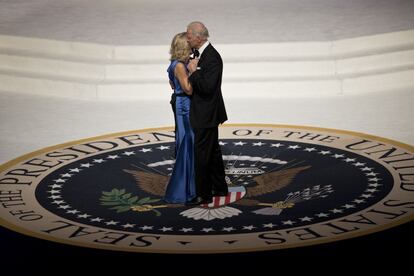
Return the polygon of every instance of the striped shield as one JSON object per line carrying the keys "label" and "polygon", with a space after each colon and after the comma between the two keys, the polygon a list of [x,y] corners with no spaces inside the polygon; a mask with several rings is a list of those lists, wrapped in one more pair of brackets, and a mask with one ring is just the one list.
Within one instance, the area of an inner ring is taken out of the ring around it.
{"label": "striped shield", "polygon": [[216,208],[227,205],[234,202],[239,200],[245,196],[246,192],[246,190],[244,186],[238,186],[236,187],[229,187],[229,192],[227,196],[219,196],[213,197],[213,201],[212,202],[208,204],[204,204],[200,205],[201,207],[208,208]]}

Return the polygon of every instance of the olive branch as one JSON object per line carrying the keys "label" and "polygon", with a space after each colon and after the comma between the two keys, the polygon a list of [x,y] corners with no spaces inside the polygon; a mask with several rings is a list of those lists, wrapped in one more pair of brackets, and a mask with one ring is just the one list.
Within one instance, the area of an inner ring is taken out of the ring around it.
{"label": "olive branch", "polygon": [[111,192],[106,191],[102,191],[102,196],[100,197],[101,205],[106,206],[113,206],[109,209],[114,210],[118,213],[125,212],[130,210],[135,211],[143,212],[150,211],[154,211],[157,217],[162,214],[154,208],[159,208],[166,207],[165,205],[161,205],[155,206],[149,204],[152,203],[157,202],[161,199],[151,199],[150,197],[146,197],[139,199],[138,196],[134,196],[130,193],[126,193],[125,189],[120,190],[115,188],[110,191]]}

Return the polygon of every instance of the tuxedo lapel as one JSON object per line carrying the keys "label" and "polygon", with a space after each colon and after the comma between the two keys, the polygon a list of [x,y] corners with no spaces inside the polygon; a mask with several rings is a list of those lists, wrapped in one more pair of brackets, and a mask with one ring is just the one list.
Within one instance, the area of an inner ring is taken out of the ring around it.
{"label": "tuxedo lapel", "polygon": [[212,47],[211,42],[204,50],[201,55],[199,60],[198,65],[201,65],[206,58],[206,55],[207,57],[210,50],[211,52]]}

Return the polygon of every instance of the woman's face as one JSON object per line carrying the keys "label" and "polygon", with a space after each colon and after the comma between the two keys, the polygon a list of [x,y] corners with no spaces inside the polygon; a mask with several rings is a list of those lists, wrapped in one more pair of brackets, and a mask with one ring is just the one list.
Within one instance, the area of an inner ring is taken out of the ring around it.
{"label": "woman's face", "polygon": [[189,44],[185,41],[185,46],[184,50],[185,54],[185,58],[186,62],[188,62],[190,58],[190,56],[192,52]]}

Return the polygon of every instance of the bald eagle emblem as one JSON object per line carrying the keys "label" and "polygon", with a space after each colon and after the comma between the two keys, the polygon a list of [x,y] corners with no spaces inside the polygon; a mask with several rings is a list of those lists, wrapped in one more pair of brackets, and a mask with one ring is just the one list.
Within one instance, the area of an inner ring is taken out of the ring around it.
{"label": "bald eagle emblem", "polygon": [[[235,185],[227,175],[226,180],[229,187],[229,192],[227,196],[214,197],[212,203],[202,205],[188,209],[180,213],[183,216],[197,220],[201,219],[205,220],[222,219],[239,215],[242,211],[229,205],[259,206],[261,208],[252,212],[262,215],[277,215],[281,213],[283,209],[291,208],[298,202],[302,200],[308,200],[317,196],[325,196],[332,191],[330,187],[322,187],[316,186],[292,193],[289,193],[285,200],[273,203],[265,203],[255,199],[256,197],[277,191],[288,186],[299,173],[310,168],[310,166],[302,166],[298,167],[274,171],[257,175],[252,178],[255,184],[248,187]],[[140,170],[123,170],[132,175],[140,189],[151,195],[156,196],[163,197],[170,177],[157,173]],[[243,173],[235,168],[228,168],[225,173],[231,171],[241,175]],[[182,207],[182,205],[174,204],[167,204],[168,207]],[[243,168],[245,172],[250,170]],[[257,170],[256,168],[252,168],[251,170]]]}

